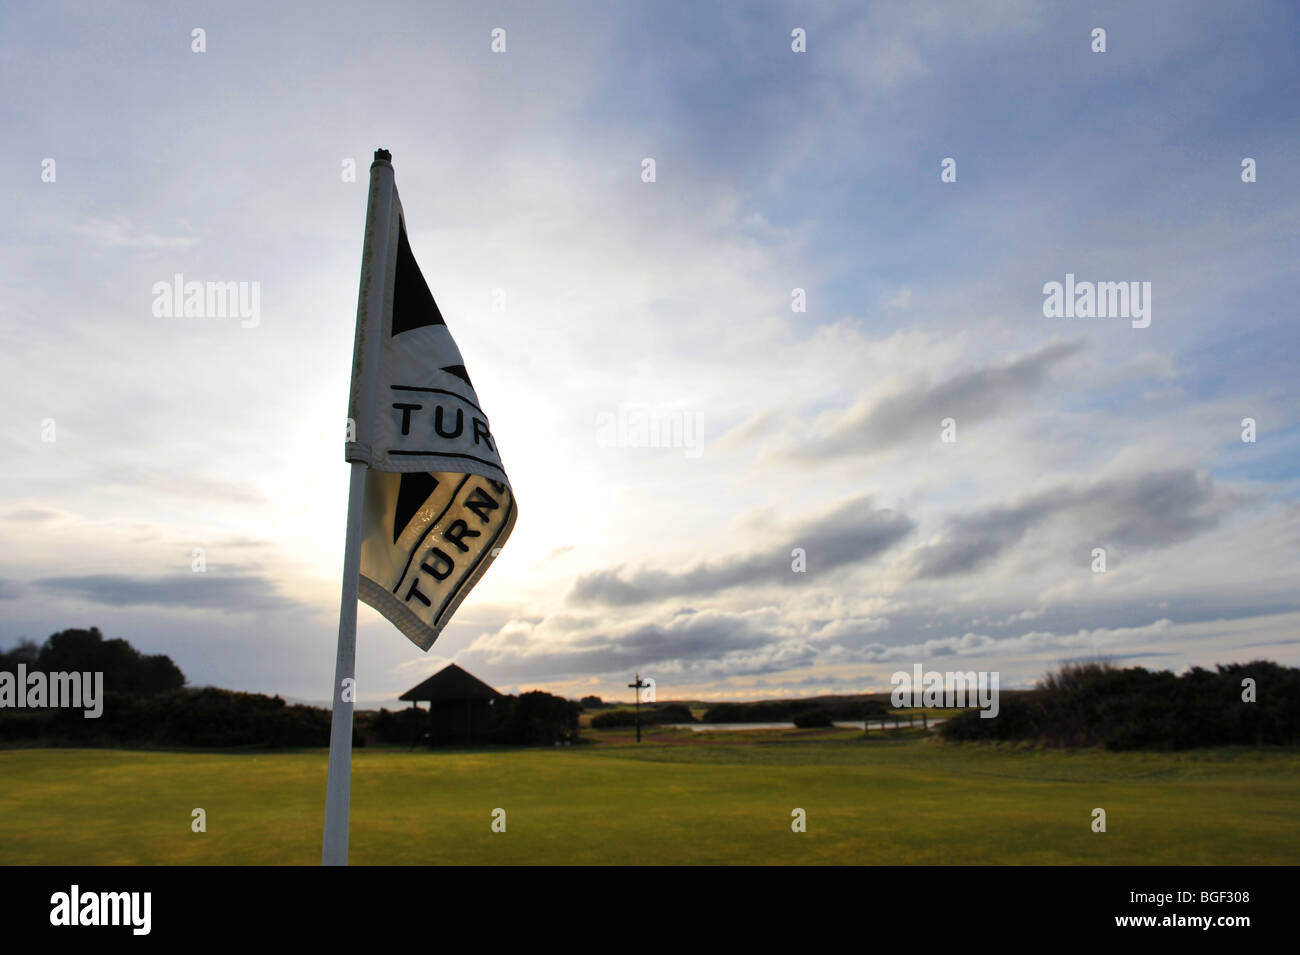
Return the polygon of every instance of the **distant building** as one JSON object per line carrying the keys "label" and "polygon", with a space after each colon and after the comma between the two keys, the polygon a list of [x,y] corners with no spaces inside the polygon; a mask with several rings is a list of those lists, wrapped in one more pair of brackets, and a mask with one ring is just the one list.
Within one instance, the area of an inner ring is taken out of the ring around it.
{"label": "distant building", "polygon": [[420,701],[429,703],[429,735],[434,743],[471,744],[485,741],[493,706],[504,695],[454,663],[447,666],[400,696],[399,700],[411,702],[418,710]]}

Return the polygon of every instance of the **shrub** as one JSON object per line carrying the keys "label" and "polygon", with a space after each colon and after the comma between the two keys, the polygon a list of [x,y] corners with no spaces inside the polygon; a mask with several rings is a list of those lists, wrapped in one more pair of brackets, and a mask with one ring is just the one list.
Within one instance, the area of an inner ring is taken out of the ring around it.
{"label": "shrub", "polygon": [[[1300,670],[1265,661],[1219,666],[1216,673],[1197,667],[1180,676],[1167,671],[1151,671],[1138,667],[1120,669],[1107,663],[1068,664],[1047,675],[1033,692],[1002,698],[998,718],[982,719],[976,711],[965,711],[946,721],[939,729],[943,738],[957,740],[992,739],[1030,740],[1061,747],[1100,746],[1109,749],[1179,749],[1226,744],[1293,745],[1300,741]],[[1243,680],[1255,680],[1256,702],[1243,702]]]}
{"label": "shrub", "polygon": [[[694,719],[688,707],[682,704],[645,705],[640,708],[640,723],[644,726],[678,723],[693,723]],[[637,718],[637,711],[633,708],[622,708],[599,713],[592,718],[591,723],[592,728],[602,729],[633,726]]]}
{"label": "shrub", "polygon": [[800,712],[794,716],[793,721],[797,728],[821,728],[834,726],[831,715],[824,709],[819,708]]}
{"label": "shrub", "polygon": [[558,741],[571,740],[577,734],[578,717],[582,707],[579,703],[542,691],[531,691],[509,699],[513,701],[505,724],[509,727],[509,742],[525,745],[550,745]]}
{"label": "shrub", "polygon": [[[32,717],[12,718],[9,711],[0,711],[0,740],[41,739],[89,745],[135,744],[207,747],[316,747],[329,745],[331,718],[330,710],[302,705],[286,705],[283,698],[211,688],[177,690],[148,697],[106,692],[102,716],[87,720],[80,709],[58,709],[31,711]],[[364,746],[364,740],[353,730],[353,746]]]}
{"label": "shrub", "polygon": [[429,712],[412,706],[394,712],[381,708],[370,723],[370,728],[380,742],[412,745],[422,740],[429,731]]}
{"label": "shrub", "polygon": [[821,710],[828,714],[831,720],[852,721],[885,717],[889,710],[884,702],[873,699],[849,698],[823,698],[817,699],[763,701],[752,703],[721,703],[710,706],[703,715],[702,721],[708,723],[742,723],[795,721],[798,714],[812,710]]}

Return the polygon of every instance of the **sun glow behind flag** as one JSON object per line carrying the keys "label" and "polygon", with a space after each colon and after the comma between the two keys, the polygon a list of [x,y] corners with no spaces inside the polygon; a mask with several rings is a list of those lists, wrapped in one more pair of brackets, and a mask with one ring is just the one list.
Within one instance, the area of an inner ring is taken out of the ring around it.
{"label": "sun glow behind flag", "polygon": [[[390,196],[371,194],[371,209],[381,200],[392,201],[389,234],[376,236],[373,218],[367,224],[349,413],[350,432],[345,451],[347,461],[367,464],[361,535],[360,599],[379,611],[419,647],[427,651],[508,539],[516,518],[515,500],[484,411],[458,349],[412,253],[390,165],[380,158],[387,174],[372,176],[372,191],[392,190]],[[368,287],[383,282],[382,308],[375,314],[367,314]]]}

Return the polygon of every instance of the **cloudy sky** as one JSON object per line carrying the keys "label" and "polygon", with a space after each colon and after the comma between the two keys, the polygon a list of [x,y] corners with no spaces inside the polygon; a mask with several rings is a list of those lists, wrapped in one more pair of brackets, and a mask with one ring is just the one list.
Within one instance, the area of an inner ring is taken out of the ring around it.
{"label": "cloudy sky", "polygon": [[[348,470],[342,452],[370,152],[391,148],[413,248],[473,377],[521,506],[506,550],[427,655],[367,606],[359,614],[360,704],[383,705],[450,659],[499,687],[624,697],[634,671],[655,678],[659,697],[746,698],[884,689],[895,669],[998,669],[1004,685],[1027,685],[1058,661],[1098,655],[1160,669],[1267,658],[1300,665],[1300,436],[1298,294],[1300,15],[1291,3],[1180,3],[578,4],[200,4],[143,17],[129,4],[7,6],[0,15],[0,205],[0,646],[90,624],[177,661],[192,682],[326,701],[333,668]],[[1045,284],[1076,281],[1150,283],[1150,319],[1044,316]],[[185,279],[258,284],[259,318],[156,316],[153,285]]]}

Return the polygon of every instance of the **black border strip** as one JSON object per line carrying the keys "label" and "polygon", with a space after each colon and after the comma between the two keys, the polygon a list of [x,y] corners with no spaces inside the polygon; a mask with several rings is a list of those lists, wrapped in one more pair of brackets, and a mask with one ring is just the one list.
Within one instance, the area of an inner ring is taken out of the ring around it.
{"label": "black border strip", "polygon": [[[496,462],[469,454],[420,450],[389,450],[388,454],[392,455],[413,456],[425,456],[468,459],[490,466],[504,473],[500,465]],[[428,473],[438,473],[432,471]]]}
{"label": "black border strip", "polygon": [[482,550],[479,558],[462,579],[460,585],[445,598],[433,620],[432,626],[439,629],[443,626],[442,617],[448,605],[456,595],[460,594],[466,583],[470,581],[476,581],[476,576],[481,565],[494,548],[503,531],[510,526],[511,518],[515,509],[513,491],[511,490],[509,505],[503,517],[501,526]]}
{"label": "black border strip", "polygon": [[433,393],[446,395],[457,398],[472,407],[486,418],[486,415],[478,405],[463,396],[445,389],[412,386],[394,385],[390,385],[391,390],[420,392],[423,393]]}

